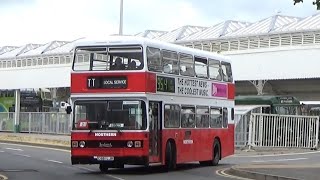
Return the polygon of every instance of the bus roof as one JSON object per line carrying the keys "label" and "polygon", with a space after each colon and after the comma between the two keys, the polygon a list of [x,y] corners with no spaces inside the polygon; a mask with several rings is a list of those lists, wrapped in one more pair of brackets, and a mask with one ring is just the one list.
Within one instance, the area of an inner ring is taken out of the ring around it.
{"label": "bus roof", "polygon": [[292,96],[271,95],[241,95],[235,97],[235,104],[238,105],[281,105],[300,105],[300,101],[296,98]]}
{"label": "bus roof", "polygon": [[74,47],[89,46],[95,46],[114,45],[135,44],[140,44],[146,46],[153,46],[174,51],[187,53],[188,54],[192,54],[196,56],[203,57],[203,56],[214,59],[218,60],[222,60],[226,62],[231,62],[229,57],[222,55],[219,54],[215,52],[212,52],[196,49],[183,46],[158,40],[151,39],[142,37],[130,36],[106,36],[108,37],[96,39],[89,40],[91,39],[85,39],[78,42],[76,42]]}

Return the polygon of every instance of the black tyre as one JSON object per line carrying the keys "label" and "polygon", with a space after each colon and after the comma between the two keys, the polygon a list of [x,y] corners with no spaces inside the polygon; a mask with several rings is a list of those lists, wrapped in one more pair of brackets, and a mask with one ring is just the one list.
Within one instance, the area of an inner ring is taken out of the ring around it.
{"label": "black tyre", "polygon": [[219,162],[221,158],[221,146],[218,140],[216,138],[213,145],[213,154],[212,165],[214,166],[218,165]]}
{"label": "black tyre", "polygon": [[221,157],[221,149],[219,141],[216,138],[215,140],[212,147],[212,160],[206,161],[199,161],[200,165],[205,166],[214,166],[218,165],[219,162]]}
{"label": "black tyre", "polygon": [[102,173],[104,173],[108,172],[108,168],[110,168],[105,164],[101,164],[100,163],[99,168]]}
{"label": "black tyre", "polygon": [[176,151],[172,143],[171,142],[167,142],[166,146],[165,157],[165,167],[167,171],[172,170],[174,170],[176,167]]}

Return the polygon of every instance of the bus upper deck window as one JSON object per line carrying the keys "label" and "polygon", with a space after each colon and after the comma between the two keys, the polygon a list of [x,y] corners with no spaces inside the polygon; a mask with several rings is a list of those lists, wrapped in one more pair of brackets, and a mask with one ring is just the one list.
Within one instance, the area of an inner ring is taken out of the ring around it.
{"label": "bus upper deck window", "polygon": [[186,76],[191,76],[191,77],[195,76],[194,64],[194,60],[192,56],[192,55],[183,54],[179,54],[180,64],[180,74]]}
{"label": "bus upper deck window", "polygon": [[[139,70],[143,69],[143,52],[141,46],[133,45],[128,45],[126,46],[113,46],[97,47],[91,46],[93,47],[87,47],[77,48],[75,52],[75,58],[73,61],[73,70],[78,71],[106,71],[129,70]],[[135,62],[135,69],[133,66]]]}
{"label": "bus upper deck window", "polygon": [[178,55],[176,52],[163,50],[161,51],[162,55],[162,58],[163,70],[165,73],[174,74],[179,74],[179,70]]}
{"label": "bus upper deck window", "polygon": [[231,82],[233,81],[232,71],[231,68],[231,64],[227,62],[221,62],[221,68],[223,73],[226,77],[225,76],[224,81]]}
{"label": "bus upper deck window", "polygon": [[195,57],[195,72],[197,77],[207,78],[208,76],[208,71],[207,60],[208,59],[204,58]]}
{"label": "bus upper deck window", "polygon": [[149,47],[147,47],[147,56],[148,70],[158,72],[162,72],[162,65],[160,55],[160,49]]}
{"label": "bus upper deck window", "polygon": [[211,59],[209,59],[209,75],[210,79],[212,79],[221,81],[221,77],[219,71],[220,65],[220,61]]}

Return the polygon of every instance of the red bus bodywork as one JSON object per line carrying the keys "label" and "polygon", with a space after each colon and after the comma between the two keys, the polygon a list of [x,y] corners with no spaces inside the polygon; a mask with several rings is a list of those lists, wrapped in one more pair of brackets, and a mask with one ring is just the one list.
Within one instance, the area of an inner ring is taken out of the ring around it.
{"label": "red bus bodywork", "polygon": [[[95,156],[110,156],[115,157],[113,163],[128,164],[140,164],[147,165],[150,163],[158,163],[165,164],[165,151],[167,140],[173,140],[176,145],[176,162],[181,163],[193,161],[202,161],[210,159],[212,155],[212,149],[213,137],[217,138],[221,145],[221,158],[234,154],[234,124],[228,124],[228,128],[220,129],[198,129],[194,128],[188,129],[160,129],[159,134],[160,140],[158,148],[159,152],[158,156],[149,156],[149,137],[153,136],[152,132],[143,131],[135,132],[130,132],[126,131],[120,132],[111,132],[117,134],[111,134],[106,130],[90,132],[89,130],[74,130],[71,134],[71,139],[72,143],[78,143],[84,140],[87,146],[83,148],[77,147],[71,147],[71,154],[72,164],[97,164],[101,163],[93,158]],[[156,74],[151,72],[128,72],[124,73],[108,72],[102,73],[71,73],[71,94],[86,95],[84,94],[133,93],[156,93]],[[87,89],[87,78],[91,76],[126,76],[128,84],[127,89]],[[235,87],[233,83],[228,83],[228,100],[234,100]],[[126,147],[127,141],[141,141],[143,146],[138,148],[132,147]],[[112,142],[117,145],[113,147],[99,147],[100,143],[107,143]],[[187,140],[192,138],[192,142]]]}

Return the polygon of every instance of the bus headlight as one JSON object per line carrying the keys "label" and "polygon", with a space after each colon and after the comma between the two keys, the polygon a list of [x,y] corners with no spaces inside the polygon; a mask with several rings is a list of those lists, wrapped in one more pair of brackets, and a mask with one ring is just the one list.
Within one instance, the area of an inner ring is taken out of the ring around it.
{"label": "bus headlight", "polygon": [[80,141],[79,143],[79,147],[84,148],[85,146],[85,141]]}
{"label": "bus headlight", "polygon": [[141,146],[141,141],[135,141],[135,146],[136,148],[140,148]]}
{"label": "bus headlight", "polygon": [[133,148],[133,141],[128,141],[127,143],[127,147],[131,148],[132,146]]}

